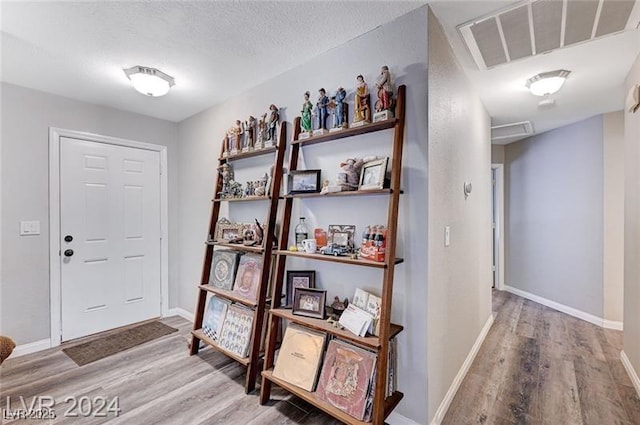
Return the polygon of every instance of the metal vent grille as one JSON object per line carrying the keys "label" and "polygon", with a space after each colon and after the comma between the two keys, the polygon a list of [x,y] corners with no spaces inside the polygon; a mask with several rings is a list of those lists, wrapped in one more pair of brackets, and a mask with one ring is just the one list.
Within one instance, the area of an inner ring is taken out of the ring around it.
{"label": "metal vent grille", "polygon": [[491,127],[491,140],[498,140],[509,139],[509,138],[525,136],[533,134],[533,127],[530,121],[523,121],[525,122],[520,122],[502,125],[494,126]]}
{"label": "metal vent grille", "polygon": [[515,6],[459,26],[458,30],[479,68],[487,69],[519,59],[532,56],[623,31],[637,28],[640,24],[640,0],[527,0]]}

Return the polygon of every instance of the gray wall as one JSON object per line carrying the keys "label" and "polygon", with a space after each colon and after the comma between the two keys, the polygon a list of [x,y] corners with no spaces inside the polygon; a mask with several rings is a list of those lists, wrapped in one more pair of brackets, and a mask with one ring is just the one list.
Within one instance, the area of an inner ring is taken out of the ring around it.
{"label": "gray wall", "polygon": [[[406,396],[396,411],[421,424],[428,423],[425,396],[427,389],[426,353],[427,349],[427,315],[425,307],[427,296],[426,238],[427,204],[425,188],[427,184],[426,156],[427,146],[427,12],[423,7],[319,56],[222,104],[202,112],[180,123],[178,129],[180,148],[180,194],[179,205],[180,237],[178,241],[180,264],[180,307],[193,312],[196,296],[196,283],[200,276],[211,203],[214,169],[225,130],[237,119],[246,119],[250,113],[256,117],[265,112],[271,102],[284,108],[281,116],[289,125],[299,113],[305,91],[309,89],[315,102],[318,88],[324,87],[332,94],[340,84],[349,92],[350,116],[353,111],[353,92],[356,76],[362,73],[371,87],[382,65],[388,64],[394,76],[395,84],[407,84],[407,111],[402,183],[404,194],[401,198],[399,215],[398,254],[407,260],[396,268],[393,302],[392,320],[406,327],[399,337],[399,386]],[[337,223],[356,224],[358,236],[367,224],[386,222],[387,197],[368,197],[364,199],[314,199],[294,202],[293,217],[305,216],[310,228],[323,227]],[[301,168],[321,168],[324,178],[334,180],[339,170],[339,162],[351,156],[390,155],[392,131],[385,131],[304,148]],[[291,259],[286,262],[291,269],[317,269],[317,285],[328,290],[328,296],[352,297],[357,287],[380,292],[382,275],[380,271],[334,264]],[[238,164],[235,168],[237,179],[242,182],[257,177],[267,170],[272,159],[255,158]],[[251,220],[264,214],[258,203],[246,206],[235,204],[221,212],[234,221]]]}
{"label": "gray wall", "polygon": [[[447,391],[491,313],[491,178],[490,119],[479,97],[456,62],[451,48],[440,26],[432,14],[429,14],[429,65],[428,84],[429,88],[428,205],[428,327],[428,399],[429,419],[433,418]],[[466,180],[472,183],[473,190],[468,200],[464,198],[463,185]],[[451,230],[451,245],[444,248],[444,228],[448,225]]]}
{"label": "gray wall", "polygon": [[504,164],[505,160],[505,146],[503,145],[491,145],[491,160],[492,164]]}
{"label": "gray wall", "polygon": [[[171,241],[177,240],[177,190],[178,186],[177,125],[171,122],[81,102],[8,84],[1,83],[2,152],[1,163],[2,214],[0,286],[0,334],[12,336],[19,345],[50,338],[49,289],[48,160],[49,126],[58,127],[168,146],[169,210],[169,259],[177,258],[177,252]],[[19,236],[19,224],[20,220],[40,220],[42,233],[37,236]],[[175,305],[177,297],[175,283],[178,273],[177,261],[169,261],[170,306]]]}
{"label": "gray wall", "polygon": [[[625,110],[625,220],[624,227],[625,231],[624,292],[624,350],[636,372],[640,374],[640,217],[640,110],[633,114]],[[638,56],[626,79],[625,86],[626,94],[634,84],[640,84],[640,56]]]}
{"label": "gray wall", "polygon": [[601,115],[508,145],[505,152],[505,182],[506,284],[516,288],[599,317],[603,317],[603,231],[604,220],[603,183],[604,179],[603,140],[603,117]]}

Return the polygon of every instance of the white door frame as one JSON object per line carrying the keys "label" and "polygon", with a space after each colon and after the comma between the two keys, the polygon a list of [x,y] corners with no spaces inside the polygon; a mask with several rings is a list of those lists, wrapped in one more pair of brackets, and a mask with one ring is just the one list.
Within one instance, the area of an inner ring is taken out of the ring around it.
{"label": "white door frame", "polygon": [[496,201],[495,209],[497,213],[497,218],[495,238],[494,243],[496,243],[498,247],[497,266],[498,272],[496,275],[496,284],[495,286],[497,290],[504,290],[505,282],[504,283],[505,275],[505,264],[504,260],[505,256],[504,249],[504,164],[493,164],[492,162],[491,168],[495,170],[496,188]]}
{"label": "white door frame", "polygon": [[59,346],[61,342],[61,277],[60,254],[60,138],[64,137],[99,143],[135,148],[158,152],[160,156],[160,228],[161,242],[160,246],[161,308],[161,313],[163,317],[168,315],[168,240],[167,236],[168,222],[168,208],[167,195],[168,191],[167,166],[167,147],[163,146],[77,131],[50,127],[49,132],[49,234],[50,250],[49,255],[50,277],[50,313],[51,347]]}

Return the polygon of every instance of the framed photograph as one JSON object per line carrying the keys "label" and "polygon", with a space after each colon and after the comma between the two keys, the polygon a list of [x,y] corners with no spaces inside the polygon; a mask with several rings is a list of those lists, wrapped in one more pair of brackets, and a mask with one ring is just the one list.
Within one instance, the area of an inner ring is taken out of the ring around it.
{"label": "framed photograph", "polygon": [[216,225],[214,240],[217,242],[228,242],[236,240],[243,240],[244,225],[241,223],[234,223],[219,221]]}
{"label": "framed photograph", "polygon": [[306,271],[293,271],[289,270],[291,271],[287,271],[287,277],[285,307],[289,308],[293,306],[294,296],[294,288],[315,288],[315,271],[308,270]]}
{"label": "framed photograph", "polygon": [[388,162],[388,156],[387,158],[372,161],[365,163],[362,168],[358,190],[366,190],[383,189],[384,185]]}
{"label": "framed photograph", "polygon": [[355,225],[329,225],[329,244],[335,244],[344,247],[355,247],[354,241]]}
{"label": "framed photograph", "polygon": [[288,182],[289,194],[316,193],[320,191],[321,187],[320,179],[321,170],[294,170],[289,172],[288,177]]}
{"label": "framed photograph", "polygon": [[310,288],[294,288],[294,299],[292,309],[292,313],[298,315],[320,319],[324,319],[326,295],[326,290]]}

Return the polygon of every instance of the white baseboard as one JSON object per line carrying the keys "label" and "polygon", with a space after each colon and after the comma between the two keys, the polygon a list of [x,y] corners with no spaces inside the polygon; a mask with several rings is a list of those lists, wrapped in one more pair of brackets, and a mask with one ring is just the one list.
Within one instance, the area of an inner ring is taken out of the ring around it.
{"label": "white baseboard", "polygon": [[621,350],[620,358],[626,371],[634,386],[639,397],[640,395],[640,378],[636,372],[625,352]]}
{"label": "white baseboard", "polygon": [[452,402],[461,384],[472,364],[494,321],[494,315],[491,313],[485,324],[453,381],[443,400],[437,410],[430,424],[431,425],[440,425]]}
{"label": "white baseboard", "polygon": [[48,339],[41,340],[26,344],[16,346],[10,357],[13,358],[37,352],[51,348],[51,341],[52,340]]}
{"label": "white baseboard", "polygon": [[193,313],[181,308],[172,308],[168,310],[166,318],[167,317],[176,316],[180,316],[191,322],[195,321],[194,320],[194,316]]}
{"label": "white baseboard", "polygon": [[390,425],[419,425],[418,423],[404,416],[394,412],[391,412],[387,418],[385,419],[385,423],[387,423]]}
{"label": "white baseboard", "polygon": [[568,306],[556,302],[522,290],[511,286],[505,285],[503,290],[546,306],[574,317],[584,320],[588,322],[604,328],[616,330],[623,330],[623,322],[606,320],[602,318]]}

